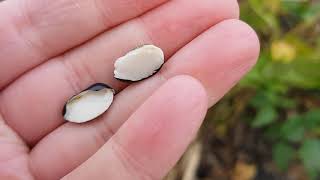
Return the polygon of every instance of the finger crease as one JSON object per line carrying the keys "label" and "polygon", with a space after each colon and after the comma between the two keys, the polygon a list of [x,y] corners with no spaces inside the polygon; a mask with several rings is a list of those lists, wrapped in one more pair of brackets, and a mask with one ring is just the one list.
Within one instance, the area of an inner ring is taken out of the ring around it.
{"label": "finger crease", "polygon": [[96,137],[97,141],[97,145],[99,146],[103,144],[109,140],[111,136],[112,136],[116,133],[115,132],[108,122],[105,119],[107,118],[102,117],[101,116],[100,121],[102,121],[103,125],[101,126],[96,126],[97,138]]}
{"label": "finger crease", "polygon": [[75,93],[80,92],[81,88],[80,81],[80,74],[79,76],[78,71],[76,71],[74,67],[69,61],[65,60],[55,60],[62,65],[65,70],[65,76],[64,76],[68,83],[71,87],[74,92]]}
{"label": "finger crease", "polygon": [[81,10],[81,6],[79,2],[77,1],[79,0],[71,0],[73,4],[74,8],[75,7],[80,11]]}
{"label": "finger crease", "polygon": [[1,102],[5,102],[1,99],[4,99],[2,97],[2,93],[0,93],[0,119],[0,123],[6,123],[6,113],[5,106]]}
{"label": "finger crease", "polygon": [[142,9],[143,6],[141,5],[145,4],[140,1],[142,0],[133,0],[132,4],[133,2],[133,7],[135,10],[135,12],[143,12],[143,7]]}
{"label": "finger crease", "polygon": [[135,20],[136,24],[137,22],[138,27],[140,27],[141,32],[144,34],[145,38],[144,37],[143,41],[140,42],[139,45],[143,45],[147,43],[148,44],[152,44],[154,43],[151,32],[147,29],[147,26],[146,26],[144,21],[142,17],[139,17],[135,18]]}
{"label": "finger crease", "polygon": [[[27,47],[31,48],[36,56],[38,56],[39,59],[44,59],[49,56],[48,55],[42,47],[45,47],[43,41],[41,40],[42,38],[31,28],[36,26],[32,19],[29,12],[27,10],[26,5],[22,2],[21,1],[20,6],[22,16],[27,24],[28,29],[29,27],[29,32],[31,32],[33,37],[34,36],[37,39],[38,43],[36,43],[26,36],[24,34],[23,28],[20,28],[15,21],[14,23],[13,21],[16,30],[19,35],[21,38],[25,43]],[[40,44],[42,45],[39,45]]]}
{"label": "finger crease", "polygon": [[153,177],[153,175],[147,171],[145,167],[140,163],[127,151],[126,151],[124,147],[114,139],[113,140],[112,146],[111,148],[114,153],[125,169],[134,174],[138,176],[138,179],[145,180],[155,180],[158,178]]}
{"label": "finger crease", "polygon": [[115,22],[112,20],[111,15],[112,14],[110,9],[105,5],[104,6],[102,2],[100,1],[102,0],[95,0],[93,1],[98,13],[99,13],[100,18],[103,24],[105,29],[107,29],[111,27]]}

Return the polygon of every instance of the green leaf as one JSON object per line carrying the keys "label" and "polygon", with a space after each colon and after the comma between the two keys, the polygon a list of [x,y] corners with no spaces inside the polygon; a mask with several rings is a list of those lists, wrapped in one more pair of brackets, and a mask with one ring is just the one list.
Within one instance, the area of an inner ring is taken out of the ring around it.
{"label": "green leaf", "polygon": [[282,1],[281,0],[282,4],[281,6],[283,11],[287,13],[293,14],[300,17],[301,18],[303,17],[301,17],[308,7],[308,4],[310,4],[306,1]]}
{"label": "green leaf", "polygon": [[281,133],[282,124],[278,123],[274,123],[272,126],[268,127],[264,133],[264,136],[269,139],[273,141],[276,141],[282,138]]}
{"label": "green leaf", "polygon": [[248,2],[252,10],[253,11],[255,12],[257,16],[263,20],[267,26],[268,27],[272,30],[274,34],[280,32],[279,24],[277,16],[276,16],[277,14],[271,11],[270,6],[269,8],[266,2],[259,0],[249,0]]}
{"label": "green leaf", "polygon": [[282,98],[279,98],[278,106],[282,108],[287,108],[285,109],[293,108],[297,106],[297,102],[295,100],[284,97],[280,97]]}
{"label": "green leaf", "polygon": [[264,106],[268,106],[272,105],[269,99],[265,94],[265,93],[260,91],[251,99],[250,104],[255,108],[263,108]]}
{"label": "green leaf", "polygon": [[284,123],[282,129],[281,127],[281,131],[282,137],[289,141],[293,142],[297,142],[301,141],[304,137],[305,128],[304,128],[303,124],[303,120],[301,117],[297,116],[289,119]]}
{"label": "green leaf", "polygon": [[252,124],[253,127],[258,128],[269,125],[270,124],[275,121],[278,115],[277,111],[271,106],[266,106],[258,110],[257,114]]}
{"label": "green leaf", "polygon": [[311,22],[316,21],[319,16],[320,12],[319,14],[320,10],[320,3],[318,2],[319,3],[315,3],[311,6],[302,14],[304,18],[304,20],[310,23]]}
{"label": "green leaf", "polygon": [[306,128],[310,129],[314,129],[319,128],[320,124],[320,109],[314,109],[316,110],[312,110],[308,112],[304,115],[304,124]]}
{"label": "green leaf", "polygon": [[267,106],[276,106],[278,104],[280,97],[280,96],[272,91],[271,91],[264,90],[260,91],[251,99],[250,104],[255,108],[263,108]]}
{"label": "green leaf", "polygon": [[275,145],[274,146],[272,151],[273,156],[273,160],[276,164],[280,170],[284,171],[287,170],[291,161],[294,157],[295,151],[291,146],[285,143],[280,142]]}
{"label": "green leaf", "polygon": [[305,141],[301,148],[299,152],[299,155],[302,160],[305,167],[311,178],[314,178],[319,174],[320,170],[320,141],[317,139],[313,139]]}

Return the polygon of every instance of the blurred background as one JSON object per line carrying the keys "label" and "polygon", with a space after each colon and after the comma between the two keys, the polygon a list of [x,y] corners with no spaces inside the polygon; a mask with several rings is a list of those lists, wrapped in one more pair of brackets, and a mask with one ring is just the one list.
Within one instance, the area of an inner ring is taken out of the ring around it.
{"label": "blurred background", "polygon": [[178,164],[167,177],[166,180],[229,180],[248,180],[252,179],[261,180],[291,180],[320,179],[320,0],[240,0],[241,8],[241,18],[253,27],[259,35],[261,42],[261,55],[259,61],[253,70],[221,101],[209,111],[206,120],[198,137]]}

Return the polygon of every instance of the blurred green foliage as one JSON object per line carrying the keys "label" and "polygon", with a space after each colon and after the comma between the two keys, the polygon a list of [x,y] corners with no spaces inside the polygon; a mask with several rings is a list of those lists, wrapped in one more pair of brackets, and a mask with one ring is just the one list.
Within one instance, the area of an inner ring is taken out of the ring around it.
{"label": "blurred green foliage", "polygon": [[299,161],[303,164],[311,179],[315,178],[319,175],[320,169],[320,108],[316,106],[304,106],[301,109],[301,102],[296,98],[291,98],[290,93],[296,91],[314,95],[312,96],[320,99],[320,2],[309,0],[245,0],[241,2],[241,18],[253,27],[259,34],[261,41],[261,53],[260,60],[252,71],[244,78],[240,84],[240,88],[247,88],[254,89],[255,93],[250,100],[248,107],[254,109],[254,117],[251,113],[247,113],[243,119],[250,119],[250,125],[254,128],[260,128],[264,133],[266,138],[274,143],[273,148],[273,155],[274,161],[280,169],[285,171],[293,161]]}
{"label": "blurred green foliage", "polygon": [[249,0],[241,3],[242,14],[242,18],[257,30],[262,42],[262,47],[261,58],[253,72],[252,71],[245,81],[249,85],[267,86],[271,88],[285,91],[289,87],[295,87],[311,89],[316,89],[320,87],[320,75],[319,71],[320,63],[320,29],[319,25],[320,17],[320,2],[305,1],[271,0],[266,1],[256,0]]}

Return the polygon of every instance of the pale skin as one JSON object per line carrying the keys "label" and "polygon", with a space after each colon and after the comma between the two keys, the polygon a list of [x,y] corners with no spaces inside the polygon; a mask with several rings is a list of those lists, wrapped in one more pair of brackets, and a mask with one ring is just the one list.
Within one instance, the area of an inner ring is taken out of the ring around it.
{"label": "pale skin", "polygon": [[[162,179],[179,159],[196,134],[205,116],[207,109],[213,105],[238,82],[241,78],[256,62],[259,52],[259,41],[254,31],[246,24],[237,19],[239,15],[237,0],[72,0],[8,0],[0,3],[0,179],[47,180],[63,179],[67,180],[104,179],[120,180],[125,179]],[[94,121],[82,125],[64,122],[61,112],[64,104],[69,97],[97,82],[105,83],[115,88],[119,93],[109,111]],[[160,72],[151,78],[135,84],[126,84],[113,78],[113,61],[130,50],[144,44],[153,44],[163,49],[167,61]]]}

